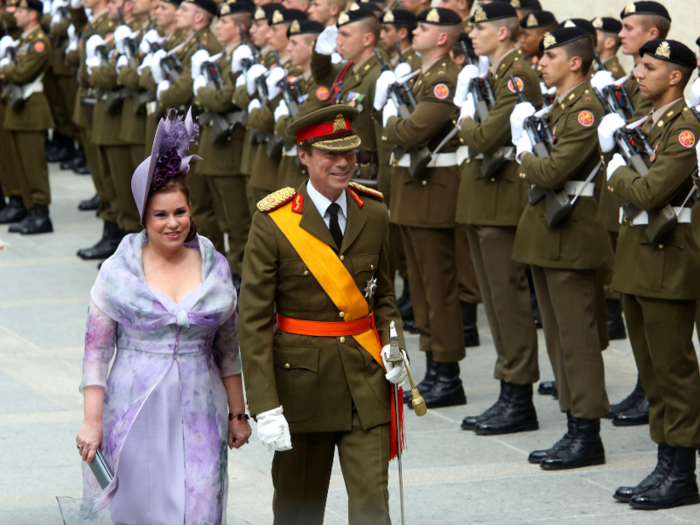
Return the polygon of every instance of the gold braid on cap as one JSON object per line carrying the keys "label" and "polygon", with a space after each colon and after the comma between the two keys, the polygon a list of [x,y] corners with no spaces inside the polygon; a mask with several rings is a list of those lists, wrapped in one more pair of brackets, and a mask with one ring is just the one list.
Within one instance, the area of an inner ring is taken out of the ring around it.
{"label": "gold braid on cap", "polygon": [[556,38],[550,33],[549,32],[545,34],[544,39],[544,48],[547,49],[557,44]]}
{"label": "gold braid on cap", "polygon": [[483,9],[483,8],[479,7],[476,11],[474,17],[475,22],[478,23],[487,21],[488,19],[487,15]]}
{"label": "gold braid on cap", "polygon": [[535,27],[537,27],[539,23],[538,22],[537,17],[533,14],[531,13],[528,17],[527,19],[526,26],[530,28]]}
{"label": "gold braid on cap", "polygon": [[668,43],[669,42],[663,41],[658,47],[655,52],[655,56],[662,57],[670,60],[671,56],[671,49]]}
{"label": "gold braid on cap", "polygon": [[435,23],[439,23],[440,21],[440,16],[437,10],[438,9],[432,8],[426,17],[426,21],[428,22]]}

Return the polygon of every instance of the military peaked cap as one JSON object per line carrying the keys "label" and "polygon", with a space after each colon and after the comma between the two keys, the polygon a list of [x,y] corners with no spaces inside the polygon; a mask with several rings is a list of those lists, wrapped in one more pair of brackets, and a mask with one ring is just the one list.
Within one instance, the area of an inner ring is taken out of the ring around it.
{"label": "military peaked cap", "polygon": [[623,19],[628,16],[641,14],[646,15],[657,15],[667,19],[670,23],[671,18],[666,8],[660,3],[653,1],[640,1],[638,2],[631,2],[622,10],[620,17]]}
{"label": "military peaked cap", "polygon": [[672,63],[692,69],[696,68],[696,57],[692,50],[682,43],[674,40],[667,40],[658,39],[647,42],[639,51],[640,56],[649,55],[657,59]]}
{"label": "military peaked cap", "polygon": [[357,148],[361,143],[360,138],[352,127],[352,123],[359,115],[359,111],[355,108],[342,104],[321,108],[293,121],[286,129],[287,134],[295,135],[299,145],[309,145],[325,151],[349,151]]}

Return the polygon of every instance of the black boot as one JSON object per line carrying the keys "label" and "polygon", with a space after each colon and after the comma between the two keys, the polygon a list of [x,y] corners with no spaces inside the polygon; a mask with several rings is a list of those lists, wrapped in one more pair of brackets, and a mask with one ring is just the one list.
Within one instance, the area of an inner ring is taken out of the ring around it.
{"label": "black boot", "polygon": [[477,424],[481,423],[496,415],[500,409],[501,405],[505,400],[505,393],[506,389],[505,385],[505,381],[501,380],[500,383],[500,393],[498,399],[494,405],[493,405],[481,414],[477,416],[468,416],[464,418],[461,424],[461,428],[464,430],[474,430]]}
{"label": "black boot", "polygon": [[[421,395],[425,395],[434,385],[437,374],[437,363],[433,360],[433,356],[432,352],[424,352],[426,356],[426,370],[425,377],[415,386]],[[404,403],[412,406],[412,393],[410,389],[407,389],[404,393]]]}
{"label": "black boot", "polygon": [[78,250],[77,255],[84,260],[93,260],[106,259],[115,253],[124,235],[118,227],[116,223],[109,221],[105,221],[104,225],[102,238],[92,247]]}
{"label": "black boot", "polygon": [[77,156],[75,161],[71,167],[74,172],[79,175],[90,175],[90,169],[88,165],[84,150],[80,149]]}
{"label": "black boot", "polygon": [[472,303],[460,302],[462,315],[464,339],[465,347],[476,347],[480,345],[479,336],[477,325],[477,305]]}
{"label": "black boot", "polygon": [[533,431],[539,428],[536,411],[532,400],[533,396],[532,384],[522,385],[504,382],[506,392],[504,401],[495,415],[487,420],[477,424],[475,428],[475,434],[483,436],[509,434],[527,431]]}
{"label": "black boot", "polygon": [[642,385],[639,376],[637,383],[633,391],[624,399],[619,403],[611,405],[610,411],[605,418],[611,419],[615,417],[616,415],[629,410],[641,402],[642,399],[646,397]]}
{"label": "black boot", "polygon": [[540,381],[538,388],[538,395],[550,395],[554,397],[554,399],[558,399],[558,392],[557,387],[555,381]]}
{"label": "black boot", "polygon": [[27,214],[27,210],[24,204],[21,196],[10,196],[8,205],[4,207],[0,213],[0,224],[10,224],[19,222],[25,218]]}
{"label": "black boot", "polygon": [[232,282],[236,291],[236,294],[238,298],[240,298],[241,280],[241,276],[237,274],[232,274]]}
{"label": "black boot", "polygon": [[23,235],[28,235],[45,233],[49,233],[53,232],[53,227],[50,219],[48,206],[44,205],[36,205],[29,209],[25,218],[17,224],[13,224],[8,231],[14,233],[19,233]]}
{"label": "black boot", "polygon": [[75,150],[74,139],[55,133],[51,148],[47,146],[46,151],[46,158],[47,162],[61,162],[73,158],[75,154]]}
{"label": "black boot", "polygon": [[84,150],[81,148],[77,148],[71,158],[65,160],[60,163],[60,169],[65,170],[73,170],[75,166],[86,162]]}
{"label": "black boot", "polygon": [[428,409],[452,406],[463,405],[467,402],[463,387],[462,382],[459,376],[460,370],[458,363],[436,363],[437,372],[434,384],[423,396]]}
{"label": "black boot", "polygon": [[606,309],[609,332],[609,340],[617,340],[626,339],[627,336],[624,322],[622,314],[622,307],[620,299],[606,299]]}
{"label": "black boot", "polygon": [[627,503],[635,496],[644,493],[658,485],[666,476],[670,471],[674,455],[674,448],[666,445],[659,445],[657,455],[657,464],[654,470],[643,480],[637,486],[631,487],[624,486],[618,488],[615,492],[613,496],[616,500]]}
{"label": "black boot", "polygon": [[4,194],[2,188],[1,184],[0,187],[0,212],[2,212],[7,205]]}
{"label": "black boot", "polygon": [[94,211],[99,209],[100,203],[100,199],[99,195],[95,194],[92,198],[83,200],[79,202],[78,209],[81,211]]}
{"label": "black boot", "polygon": [[674,447],[671,467],[667,475],[654,487],[642,494],[632,497],[629,503],[634,509],[649,510],[664,509],[700,503],[700,496],[695,474],[696,466],[695,448]]}
{"label": "black boot", "polygon": [[543,470],[562,470],[578,468],[588,466],[605,464],[605,453],[602,441],[600,437],[600,419],[592,419],[576,418],[576,434],[568,446],[545,457],[539,465]]}
{"label": "black boot", "polygon": [[640,426],[649,424],[649,402],[645,396],[637,405],[626,411],[618,414],[613,418],[613,426]]}
{"label": "black boot", "polygon": [[571,443],[576,435],[577,429],[577,420],[567,411],[567,433],[549,449],[541,450],[536,450],[530,453],[528,457],[528,462],[535,464],[540,464],[544,458],[568,447]]}

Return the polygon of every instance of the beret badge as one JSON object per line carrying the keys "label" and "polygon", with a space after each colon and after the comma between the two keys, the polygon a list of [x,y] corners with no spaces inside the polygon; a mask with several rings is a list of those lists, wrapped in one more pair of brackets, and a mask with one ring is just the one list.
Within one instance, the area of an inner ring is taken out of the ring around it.
{"label": "beret badge", "polygon": [[658,47],[655,52],[655,55],[668,59],[672,58],[671,57],[671,49],[668,43],[669,42],[663,41]]}
{"label": "beret badge", "polygon": [[391,23],[395,22],[395,18],[393,12],[394,11],[389,10],[384,16],[383,22],[386,23]]}
{"label": "beret badge", "polygon": [[517,9],[521,8],[521,4],[520,0],[511,0],[510,2],[511,6]]}
{"label": "beret badge", "polygon": [[298,20],[294,20],[291,25],[290,28],[290,33],[299,33],[301,30],[300,24]]}
{"label": "beret badge", "polygon": [[547,49],[552,46],[556,45],[557,42],[555,37],[550,33],[546,33],[544,37],[544,48]]}
{"label": "beret badge", "polygon": [[594,19],[592,23],[593,27],[597,29],[602,29],[603,27],[603,20],[599,17],[598,17]]}
{"label": "beret badge", "polygon": [[440,21],[440,16],[437,10],[438,9],[433,8],[428,14],[426,18],[426,22],[439,23]]}
{"label": "beret badge", "polygon": [[528,17],[526,23],[527,27],[537,27],[538,23],[538,21],[535,15],[531,13]]}
{"label": "beret badge", "polygon": [[477,23],[487,21],[488,18],[484,10],[481,7],[476,10],[474,17],[475,22]]}
{"label": "beret badge", "polygon": [[626,15],[637,12],[636,11],[636,6],[634,2],[630,2],[625,8],[624,13]]}
{"label": "beret badge", "polygon": [[338,25],[341,25],[346,23],[349,22],[350,19],[347,13],[343,13],[339,16],[338,21]]}
{"label": "beret badge", "polygon": [[272,23],[275,24],[280,23],[284,21],[284,17],[280,11],[279,10],[275,10],[272,17]]}

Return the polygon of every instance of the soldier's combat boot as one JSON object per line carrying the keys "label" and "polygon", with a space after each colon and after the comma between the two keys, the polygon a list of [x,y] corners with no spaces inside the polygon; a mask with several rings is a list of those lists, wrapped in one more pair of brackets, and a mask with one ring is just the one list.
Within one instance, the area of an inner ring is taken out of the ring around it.
{"label": "soldier's combat boot", "polygon": [[639,377],[636,385],[632,392],[624,399],[619,403],[611,405],[610,411],[605,417],[612,420],[616,415],[629,410],[641,402],[646,397],[644,391],[640,378]]}
{"label": "soldier's combat boot", "polygon": [[609,332],[609,340],[617,340],[626,339],[627,336],[624,321],[622,314],[622,307],[620,299],[606,299],[606,309]]}
{"label": "soldier's combat boot", "polygon": [[49,233],[53,232],[53,226],[49,214],[48,206],[44,205],[36,205],[28,210],[27,216],[19,223],[10,227],[10,231],[17,227],[16,233],[17,232],[23,235],[28,235],[45,233]]}
{"label": "soldier's combat boot", "polygon": [[92,198],[83,200],[79,202],[78,209],[81,211],[94,211],[99,209],[100,203],[100,199],[99,195],[95,194]]}
{"label": "soldier's combat boot", "polygon": [[46,148],[46,158],[47,162],[62,162],[74,157],[75,153],[75,147],[74,140],[69,137],[55,133],[53,141]]}
{"label": "soldier's combat boot", "polygon": [[602,441],[600,437],[600,419],[593,419],[576,418],[576,433],[568,446],[550,454],[541,461],[540,467],[545,470],[562,470],[578,468],[588,466],[605,464],[605,453]]}
{"label": "soldier's combat boot", "polygon": [[93,260],[106,259],[114,254],[124,236],[116,223],[109,221],[104,221],[103,234],[101,239],[93,246],[89,248],[85,248],[78,250],[77,255],[84,260]]}
{"label": "soldier's combat boot", "polygon": [[540,381],[538,388],[538,395],[550,395],[554,397],[554,399],[558,399],[558,392],[557,387],[555,381]]}
{"label": "soldier's combat boot", "polygon": [[633,487],[623,486],[618,488],[612,496],[617,500],[626,503],[630,502],[633,497],[644,493],[658,485],[666,476],[669,472],[673,461],[674,451],[673,447],[665,445],[659,445],[657,455],[657,464],[654,470],[643,480],[637,485]]}
{"label": "soldier's combat boot", "polygon": [[505,381],[501,380],[500,385],[500,392],[499,397],[495,404],[493,405],[481,414],[477,416],[468,416],[464,418],[461,424],[461,428],[464,430],[474,430],[477,424],[481,423],[496,415],[505,399],[506,393]]}
{"label": "soldier's combat boot", "polygon": [[613,418],[613,426],[640,426],[649,424],[649,403],[646,397],[642,398],[642,400],[630,409],[624,412],[618,414]]}
{"label": "soldier's combat boot", "polygon": [[[434,385],[437,374],[437,363],[433,360],[433,356],[432,352],[424,352],[426,356],[426,370],[425,377],[416,386],[421,395],[425,395]],[[412,393],[410,389],[406,389],[404,392],[404,403],[412,406]]]}
{"label": "soldier's combat boot", "polygon": [[576,435],[577,427],[577,420],[567,411],[567,433],[549,449],[537,450],[530,453],[528,457],[528,462],[535,464],[540,464],[544,458],[564,449],[570,445]]}
{"label": "soldier's combat boot", "polygon": [[532,400],[533,396],[532,384],[522,385],[504,382],[505,388],[504,400],[501,404],[495,415],[477,424],[474,430],[476,435],[486,436],[508,434],[526,431],[533,431],[539,429],[537,414]]}
{"label": "soldier's combat boot", "polygon": [[0,224],[10,224],[17,223],[24,219],[27,214],[27,210],[24,204],[21,196],[12,196],[9,199],[9,203],[0,212]]}
{"label": "soldier's combat boot", "polygon": [[79,175],[90,175],[90,169],[86,157],[84,150],[81,148],[76,155],[76,159],[71,167],[74,172]]}
{"label": "soldier's combat boot", "polygon": [[462,315],[463,325],[464,341],[465,347],[476,347],[480,345],[479,335],[477,325],[477,305],[475,304],[464,302],[460,302]]}
{"label": "soldier's combat boot", "polygon": [[656,485],[642,494],[633,496],[629,503],[632,508],[644,510],[656,510],[700,503],[700,497],[695,473],[696,467],[696,461],[695,448],[674,447],[671,466],[666,476]]}
{"label": "soldier's combat boot", "polygon": [[433,386],[423,396],[428,409],[452,406],[463,405],[467,403],[466,397],[461,380],[459,376],[460,370],[458,363],[436,363],[437,372]]}

